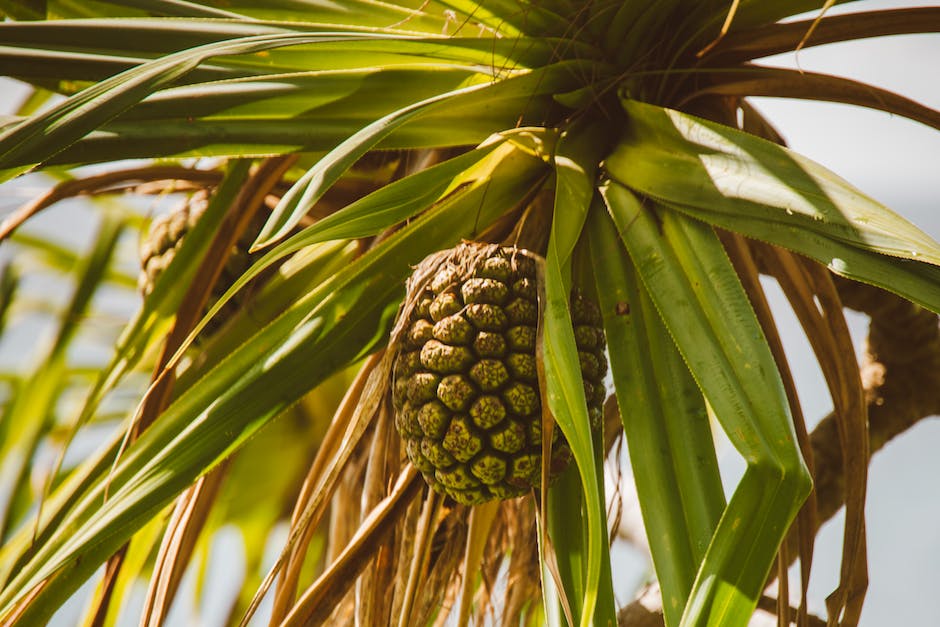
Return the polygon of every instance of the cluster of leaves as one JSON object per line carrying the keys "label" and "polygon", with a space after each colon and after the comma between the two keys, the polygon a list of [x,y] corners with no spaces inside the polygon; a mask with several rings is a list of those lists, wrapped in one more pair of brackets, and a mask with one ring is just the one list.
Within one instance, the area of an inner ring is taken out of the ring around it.
{"label": "cluster of leaves", "polygon": [[[34,103],[56,93],[41,109],[4,119],[0,128],[1,180],[40,168],[55,172],[138,157],[174,162],[91,176],[84,171],[3,223],[4,238],[37,211],[68,194],[112,192],[148,180],[213,190],[207,210],[114,345],[113,359],[96,371],[68,433],[101,422],[107,403],[136,370],[155,365],[153,381],[91,459],[53,471],[47,490],[34,491],[27,483],[40,441],[61,442],[54,406],[69,372],[67,347],[95,289],[107,281],[120,232],[135,223],[119,212],[104,220],[91,251],[78,266],[76,289],[52,349],[33,373],[17,380],[4,410],[2,462],[15,487],[4,506],[0,560],[0,620],[43,621],[107,562],[89,621],[111,624],[134,577],[152,567],[146,621],[161,621],[210,512],[220,511],[218,492],[248,483],[260,457],[299,437],[280,416],[313,390],[322,404],[313,425],[298,429],[323,443],[306,471],[307,447],[290,447],[265,514],[239,519],[266,532],[293,502],[289,544],[270,577],[245,584],[249,614],[279,572],[273,618],[293,624],[324,616],[350,598],[357,616],[375,616],[380,600],[350,591],[354,581],[399,581],[385,616],[420,616],[422,594],[461,599],[458,615],[465,622],[482,582],[470,576],[486,560],[488,528],[519,538],[511,518],[476,509],[461,543],[467,551],[433,590],[419,590],[418,579],[431,565],[430,548],[407,555],[407,547],[433,543],[432,526],[468,512],[443,508],[429,496],[417,511],[417,477],[387,442],[380,390],[394,348],[367,359],[388,342],[406,278],[417,261],[464,238],[505,240],[547,212],[542,345],[545,404],[572,447],[575,463],[567,476],[538,496],[544,607],[526,606],[526,618],[601,625],[615,620],[601,464],[605,443],[592,439],[567,302],[573,284],[596,296],[604,313],[615,395],[629,448],[667,624],[744,625],[753,611],[783,539],[811,489],[800,410],[759,284],[755,257],[797,285],[788,295],[804,319],[843,422],[845,458],[868,464],[860,380],[829,271],[890,290],[933,311],[940,311],[940,245],[827,170],[788,150],[745,96],[770,95],[839,101],[887,110],[940,129],[940,114],[897,95],[841,78],[761,66],[752,60],[808,45],[940,28],[940,10],[908,9],[778,22],[820,7],[818,1],[747,2],[687,1],[464,0],[311,2],[64,1],[0,5],[10,19],[0,24],[2,72],[34,86]],[[842,580],[829,608],[833,618],[857,621],[864,590],[863,471],[851,483]],[[273,208],[254,246],[265,253],[203,317],[205,301],[234,241],[269,200]],[[350,497],[342,482],[368,478],[353,529],[330,528],[325,552],[306,551],[331,498]],[[193,353],[193,339],[230,296],[283,260],[253,302]],[[730,500],[722,490],[708,418],[713,414],[748,465]],[[393,175],[368,165],[371,154],[394,150],[405,156]],[[189,157],[225,157],[218,169],[184,167]],[[255,530],[249,552],[256,567],[267,535]],[[804,583],[813,540],[803,533]],[[156,564],[148,563],[163,529]],[[161,514],[178,498],[168,523]],[[811,528],[811,508],[798,524]]]}

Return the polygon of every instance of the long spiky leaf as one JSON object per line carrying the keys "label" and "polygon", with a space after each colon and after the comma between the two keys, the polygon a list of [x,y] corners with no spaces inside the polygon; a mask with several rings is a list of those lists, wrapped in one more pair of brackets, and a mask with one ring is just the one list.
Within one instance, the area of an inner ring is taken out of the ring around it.
{"label": "long spiky leaf", "polygon": [[738,96],[765,96],[836,102],[861,106],[902,116],[940,130],[940,112],[890,91],[868,84],[841,77],[798,70],[747,65],[727,71],[717,70],[704,72],[701,77],[712,84],[687,96],[683,105],[705,95]]}
{"label": "long spiky leaf", "polygon": [[734,445],[749,465],[725,510],[695,580],[683,617],[683,624],[744,622],[752,613],[783,535],[810,489],[810,480],[797,447],[783,386],[756,319],[736,275],[710,227],[669,211],[654,214],[621,186],[613,182],[604,188],[605,201],[645,287],[705,396]]}
{"label": "long spiky leaf", "polygon": [[46,160],[89,132],[154,92],[173,83],[211,57],[259,52],[278,47],[341,39],[371,38],[377,35],[358,33],[328,32],[315,34],[301,33],[288,33],[245,37],[237,40],[208,44],[179,52],[151,61],[95,84],[38,116],[31,118],[0,134],[0,168],[6,169],[5,178],[18,174]]}
{"label": "long spiky leaf", "polygon": [[817,164],[775,144],[727,127],[674,111],[632,101],[624,101],[632,120],[627,135],[606,161],[608,171],[619,182],[711,224],[782,246],[820,260],[838,274],[882,286],[936,311],[940,309],[940,289],[936,288],[940,274],[940,246],[922,231]]}
{"label": "long spiky leaf", "polygon": [[845,15],[824,16],[808,39],[807,34],[814,20],[803,20],[785,23],[770,24],[729,34],[718,43],[706,59],[707,63],[751,60],[814,46],[845,41],[856,41],[866,38],[905,34],[932,33],[940,31],[940,7],[913,7],[852,13]]}
{"label": "long spiky leaf", "polygon": [[587,521],[585,546],[587,553],[582,572],[569,572],[568,580],[578,577],[583,597],[573,604],[578,610],[573,617],[582,625],[613,620],[614,610],[609,580],[601,580],[602,561],[610,558],[603,549],[607,536],[602,482],[596,472],[595,457],[603,454],[594,450],[584,390],[578,368],[577,352],[568,303],[571,291],[571,256],[594,198],[594,166],[597,162],[596,154],[603,146],[600,128],[575,126],[578,132],[562,135],[555,155],[556,183],[555,207],[545,266],[546,297],[542,351],[549,406],[570,445],[581,476],[581,486]]}

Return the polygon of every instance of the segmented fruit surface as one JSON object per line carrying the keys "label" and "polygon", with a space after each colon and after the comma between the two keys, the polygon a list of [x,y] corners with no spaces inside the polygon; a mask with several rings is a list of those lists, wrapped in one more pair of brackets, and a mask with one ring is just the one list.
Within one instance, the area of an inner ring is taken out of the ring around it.
{"label": "segmented fruit surface", "polygon": [[[170,213],[155,219],[151,225],[148,236],[141,242],[140,249],[141,271],[138,278],[138,287],[145,297],[152,292],[157,280],[173,260],[184,239],[204,213],[208,203],[208,196],[200,193],[192,196]],[[232,250],[220,275],[211,292],[209,305],[220,297],[255,260],[248,252],[250,245],[257,236],[263,224],[264,217],[259,215]],[[244,293],[235,295],[207,325],[206,332],[210,334],[215,331],[244,304]]]}
{"label": "segmented fruit surface", "polygon": [[138,286],[144,297],[151,293],[160,275],[166,270],[182,243],[185,236],[194,226],[205,210],[207,203],[205,195],[199,194],[190,198],[168,214],[157,218],[152,222],[147,236],[140,244],[139,253],[141,264],[141,271],[138,277]]}
{"label": "segmented fruit surface", "polygon": [[[433,273],[422,285],[410,284],[408,300],[414,305],[402,313],[406,316],[393,373],[393,396],[397,430],[402,436],[408,457],[433,488],[462,504],[478,504],[492,499],[518,497],[541,484],[541,404],[536,361],[536,339],[539,311],[538,306],[535,255],[519,249],[467,242],[426,260],[422,265],[435,264]],[[592,426],[599,429],[605,395],[606,354],[600,314],[594,304],[575,293],[570,306]],[[550,470],[553,475],[566,468],[572,452],[559,429],[554,428]]]}

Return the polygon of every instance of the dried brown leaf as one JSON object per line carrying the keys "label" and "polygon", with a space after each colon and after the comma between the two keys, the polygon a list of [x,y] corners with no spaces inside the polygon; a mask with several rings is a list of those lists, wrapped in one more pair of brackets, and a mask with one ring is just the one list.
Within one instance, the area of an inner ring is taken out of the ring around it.
{"label": "dried brown leaf", "polygon": [[699,76],[708,85],[689,95],[680,103],[681,107],[698,98],[715,95],[736,97],[763,96],[837,102],[870,108],[902,116],[940,130],[940,112],[896,93],[868,84],[842,77],[782,68],[774,68],[747,64],[739,67],[704,71]]}
{"label": "dried brown leaf", "polygon": [[839,426],[839,440],[845,467],[846,489],[846,515],[840,585],[827,601],[830,620],[849,625],[857,624],[868,583],[864,515],[869,456],[868,437],[868,419],[861,377],[839,297],[832,283],[829,273],[813,262],[774,247],[768,251],[774,260],[775,274],[807,335],[828,384]]}
{"label": "dried brown leaf", "polygon": [[393,530],[411,501],[419,493],[424,485],[416,469],[408,463],[404,468],[391,493],[371,512],[338,559],[329,565],[326,571],[306,590],[281,623],[282,627],[297,627],[310,624],[323,624],[337,602],[350,590],[358,575],[373,558],[376,549]]}
{"label": "dried brown leaf", "polygon": [[200,479],[178,498],[163,538],[151,578],[140,622],[141,626],[159,627],[163,625],[180,583],[190,561],[198,539],[226,476],[229,465],[228,460]]}
{"label": "dried brown leaf", "polygon": [[459,506],[452,508],[444,506],[440,511],[439,521],[431,542],[429,565],[429,573],[420,590],[418,610],[413,617],[416,624],[428,625],[433,623],[442,624],[451,616],[454,607],[461,595],[462,574],[461,567],[467,544],[470,508]]}
{"label": "dried brown leaf", "polygon": [[[282,619],[293,604],[297,583],[307,547],[333,493],[345,464],[351,455],[356,444],[368,425],[371,414],[363,411],[370,389],[373,393],[384,392],[380,385],[382,374],[376,375],[376,370],[390,365],[383,351],[368,358],[348,390],[336,412],[319,450],[306,476],[292,516],[290,533],[284,550],[269,574],[265,578],[246,612],[241,624],[246,624],[275,578],[279,576],[271,619],[273,624]],[[380,401],[380,397],[373,401],[373,409]]]}
{"label": "dried brown leaf", "polygon": [[727,35],[712,49],[705,61],[711,64],[745,61],[787,52],[811,46],[891,35],[940,32],[940,7],[917,7],[863,12],[784,23],[777,23],[735,32]]}
{"label": "dried brown leaf", "polygon": [[477,571],[483,559],[485,546],[490,534],[499,506],[499,501],[490,501],[472,509],[469,518],[469,525],[468,538],[463,560],[463,574],[457,623],[458,627],[464,627],[468,625],[472,607],[473,589],[475,583],[473,574]]}
{"label": "dried brown leaf", "polygon": [[[397,473],[399,464],[397,448],[393,444],[395,437],[392,427],[392,420],[386,403],[379,412],[367,457],[367,464],[362,489],[360,508],[361,518],[365,519],[365,513],[370,511],[388,494],[387,478]],[[388,579],[390,562],[388,553],[391,547],[390,543],[384,543],[377,554],[372,566],[363,573],[357,582],[355,608],[357,624],[364,625],[386,624],[387,618],[380,622],[379,616],[385,617],[383,600],[387,595],[387,588],[377,585],[376,579]],[[395,451],[394,459],[389,453]]]}
{"label": "dried brown leaf", "polygon": [[186,167],[165,165],[123,169],[61,182],[45,193],[31,200],[9,215],[0,224],[0,242],[5,239],[24,222],[44,209],[63,199],[80,196],[114,192],[116,186],[157,181],[177,181],[198,183],[200,188],[217,184],[221,179],[221,173],[216,170],[202,170]]}
{"label": "dried brown leaf", "polygon": [[423,504],[415,535],[414,549],[405,590],[401,612],[398,616],[398,627],[407,627],[415,623],[412,616],[416,605],[416,599],[419,593],[419,581],[427,571],[434,529],[441,498],[435,491],[429,490]]}
{"label": "dried brown leaf", "polygon": [[516,522],[507,525],[506,533],[509,550],[509,559],[508,576],[503,613],[503,624],[520,624],[523,612],[527,606],[538,603],[541,596],[540,572],[537,545],[535,538],[536,530],[534,521],[535,511],[533,499],[526,498],[515,502],[513,508],[514,512],[507,516],[507,520]]}
{"label": "dried brown leaf", "polygon": [[406,510],[399,521],[396,529],[397,537],[396,549],[394,553],[395,557],[395,573],[390,591],[392,598],[389,626],[393,618],[401,615],[411,562],[408,557],[414,553],[416,533],[423,503],[420,499],[415,499]]}

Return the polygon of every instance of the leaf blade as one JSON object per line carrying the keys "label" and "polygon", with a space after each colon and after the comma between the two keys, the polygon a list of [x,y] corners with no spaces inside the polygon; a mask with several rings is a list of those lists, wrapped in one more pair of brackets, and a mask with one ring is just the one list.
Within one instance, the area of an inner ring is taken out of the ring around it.
{"label": "leaf blade", "polygon": [[724,512],[698,572],[681,624],[744,624],[754,609],[781,540],[812,484],[798,447],[783,385],[757,319],[730,263],[711,228],[671,211],[653,213],[625,188],[613,182],[602,189],[612,218],[645,286],[697,382],[732,443],[749,466]]}
{"label": "leaf blade", "polygon": [[[487,224],[525,197],[544,180],[545,164],[522,150],[510,150],[491,178],[479,182],[470,193],[459,194],[391,237],[365,257],[349,265],[298,301],[290,310],[266,326],[177,398],[150,428],[127,449],[109,477],[106,466],[95,465],[96,477],[84,483],[75,505],[39,547],[33,549],[7,587],[0,594],[0,615],[8,615],[33,587],[54,573],[27,610],[22,620],[43,620],[88,576],[107,555],[189,483],[243,443],[254,431],[326,376],[383,343],[412,263],[438,246],[472,234],[479,224]],[[111,495],[106,502],[101,498],[105,490]]]}
{"label": "leaf blade", "polygon": [[572,617],[582,625],[601,624],[616,620],[613,604],[612,582],[601,575],[610,572],[608,561],[606,515],[603,483],[598,476],[595,461],[604,451],[595,451],[569,305],[571,294],[571,257],[594,198],[594,177],[598,153],[602,150],[601,129],[598,125],[583,127],[579,125],[561,136],[555,155],[556,186],[554,213],[545,264],[545,303],[543,315],[542,354],[549,407],[570,446],[580,474],[584,510],[587,514],[585,534],[587,554],[583,562],[583,572],[576,566],[562,580],[583,579],[582,588],[569,591],[569,598],[581,592],[581,603],[571,603],[581,613]]}
{"label": "leaf blade", "polygon": [[[743,224],[747,220],[761,219],[802,228],[849,245],[871,249],[890,255],[940,264],[940,246],[909,222],[868,197],[834,174],[800,155],[775,144],[725,126],[674,111],[625,99],[622,103],[631,120],[628,135],[607,159],[608,170],[618,182],[664,202],[725,213]],[[799,242],[792,242],[788,248],[794,248]]]}
{"label": "leaf blade", "polygon": [[427,115],[446,104],[452,108],[461,104],[461,100],[483,104],[494,97],[504,96],[506,92],[532,97],[553,91],[560,85],[568,83],[573,77],[569,73],[572,66],[566,63],[559,63],[554,65],[496,82],[469,85],[410,104],[377,119],[344,140],[303,175],[280,201],[254,244],[255,248],[262,248],[282,237],[294,226],[353,163],[391,134],[407,123]]}

